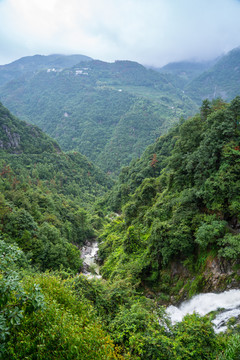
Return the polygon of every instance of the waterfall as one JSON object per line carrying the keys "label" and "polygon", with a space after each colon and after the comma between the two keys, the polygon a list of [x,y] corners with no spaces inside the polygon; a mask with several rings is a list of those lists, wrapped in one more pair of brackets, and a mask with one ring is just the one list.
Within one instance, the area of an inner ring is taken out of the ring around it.
{"label": "waterfall", "polygon": [[170,318],[173,324],[182,321],[183,317],[187,314],[192,314],[195,312],[203,316],[213,311],[219,311],[215,318],[212,322],[216,333],[227,330],[226,324],[229,319],[233,317],[237,319],[240,314],[240,290],[230,290],[219,294],[211,293],[202,294],[194,296],[191,300],[185,301],[178,307],[172,306],[172,305],[167,308],[166,311]]}
{"label": "waterfall", "polygon": [[83,260],[83,272],[81,272],[89,278],[101,278],[101,276],[99,273],[99,266],[96,262],[96,260],[98,249],[98,243],[99,242],[95,241],[91,243],[89,241],[81,250],[81,257]]}

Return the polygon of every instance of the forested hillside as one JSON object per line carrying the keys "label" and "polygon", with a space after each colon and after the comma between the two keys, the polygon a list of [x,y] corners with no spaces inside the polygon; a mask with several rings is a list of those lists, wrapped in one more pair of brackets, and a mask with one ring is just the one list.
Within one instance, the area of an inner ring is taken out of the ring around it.
{"label": "forested hillside", "polygon": [[[202,272],[200,264],[206,264],[209,255],[230,261],[238,260],[240,251],[239,244],[240,223],[239,218],[239,192],[240,130],[239,126],[240,110],[240,98],[236,97],[229,105],[218,99],[211,103],[207,100],[203,102],[200,113],[175,127],[146,150],[142,157],[122,170],[118,182],[109,196],[109,207],[121,215],[106,229],[100,251],[103,261],[102,274],[108,278],[131,276],[133,283],[141,282],[166,296],[177,295],[179,288],[173,286],[176,279],[165,277],[165,270],[170,271],[172,261],[180,261],[195,274],[197,282],[188,282],[191,271],[186,278],[186,284],[182,278],[180,287],[186,286],[185,290],[188,294],[196,291],[200,291],[208,284]],[[239,283],[239,275],[235,278]],[[182,296],[186,292],[182,288]],[[232,276],[236,275],[233,270]]]}
{"label": "forested hillside", "polygon": [[106,176],[83,156],[77,153],[66,154],[62,152],[56,142],[52,140],[39,129],[16,118],[0,104],[0,260],[0,359],[45,359],[123,359],[114,349],[114,345],[108,334],[103,329],[91,304],[81,293],[80,288],[78,294],[73,292],[70,279],[67,283],[62,279],[81,271],[82,265],[79,248],[85,241],[96,237],[102,220],[92,207],[96,197],[103,195],[113,183]]}
{"label": "forested hillside", "polygon": [[194,61],[196,62],[187,61],[183,61],[170,63],[160,68],[155,69],[161,73],[166,74],[167,74],[169,78],[176,86],[183,90],[190,82],[199,76],[213,66],[217,61],[217,58],[216,60],[200,62]]}
{"label": "forested hillside", "polygon": [[[102,197],[113,183],[84,157],[77,153],[63,153],[57,144],[41,132],[37,127],[21,122],[1,105],[0,112],[0,142],[1,146],[0,181],[0,358],[12,360],[32,359],[107,360],[151,360],[166,359],[188,360],[216,359],[220,360],[237,359],[239,352],[239,334],[231,330],[226,334],[214,334],[211,318],[189,315],[181,322],[175,325],[171,324],[161,304],[165,304],[182,289],[190,296],[203,288],[203,267],[210,255],[227,259],[230,264],[239,255],[239,152],[240,138],[239,131],[240,99],[236,98],[228,105],[221,101],[210,102],[205,101],[199,114],[177,126],[147,149],[141,158],[122,170],[119,181],[107,196],[108,201]],[[101,272],[104,279],[91,279],[80,274],[82,263],[78,247],[86,240],[99,236],[101,231],[99,259],[102,263]],[[172,277],[170,264],[183,262],[187,274],[184,279],[181,271]],[[233,262],[235,269],[230,278],[238,281],[238,262]],[[108,209],[112,212],[104,219],[103,215]]]}
{"label": "forested hillside", "polygon": [[[184,360],[221,360],[238,359],[240,349],[239,330],[230,324],[227,334],[215,334],[211,321],[213,314],[203,317],[191,314],[175,325],[171,324],[165,311],[166,304],[179,302],[203,291],[216,291],[240,286],[239,247],[240,234],[239,183],[240,159],[240,98],[236,97],[229,104],[220,99],[204,100],[198,114],[185,120],[181,117],[180,122],[167,131],[168,126],[175,123],[178,116],[191,111],[191,102],[162,75],[131,62],[116,62],[110,65],[97,60],[60,71],[41,71],[10,82],[3,89],[13,89],[5,98],[14,102],[16,111],[22,111],[29,101],[32,113],[25,117],[31,119],[36,114],[37,123],[41,123],[62,140],[69,152],[63,152],[57,142],[46,135],[35,125],[22,122],[0,104],[0,359],[83,359]],[[84,242],[99,239],[98,259],[103,279],[89,278],[81,274],[83,268],[80,250]],[[84,156],[73,150],[81,147],[105,170],[119,172],[122,164],[132,162],[123,168],[116,183]],[[139,158],[131,161],[133,154],[140,155],[151,139],[156,139]],[[79,113],[84,122],[79,124]],[[146,140],[147,133],[152,136]]]}
{"label": "forested hillside", "polygon": [[239,65],[240,61],[240,48],[236,48],[231,51],[221,58],[216,64],[196,78],[189,84],[185,88],[185,93],[189,95],[196,103],[200,105],[202,100],[206,98],[210,100],[215,98],[220,97],[227,101],[232,100],[240,91],[240,87],[239,83],[240,79],[240,69]]}
{"label": "forested hillside", "polygon": [[90,209],[97,196],[102,196],[112,184],[111,180],[83,156],[78,153],[72,153],[66,154],[62,152],[57,144],[35,126],[27,124],[12,116],[8,110],[0,105],[0,170],[1,208],[0,215],[1,221],[0,232],[10,243],[15,242],[21,247],[36,266],[43,270],[49,268],[54,270],[63,266],[72,268],[76,273],[81,265],[78,248],[71,244],[80,244],[87,239],[95,236],[94,225],[96,229],[101,221],[97,215],[87,213],[86,208]]}
{"label": "forested hillside", "polygon": [[0,150],[4,154],[5,152],[14,154],[20,154],[24,153],[29,154],[40,154],[45,151],[49,153],[60,153],[61,151],[57,143],[46,135],[37,127],[33,125],[28,124],[16,118],[0,103],[0,145]]}
{"label": "forested hillside", "polygon": [[0,68],[0,99],[16,115],[26,121],[37,125],[55,139],[65,151],[71,150],[79,151],[107,172],[118,174],[123,165],[128,165],[132,159],[140,157],[146,147],[167,131],[182,116],[186,117],[194,114],[203,99],[220,97],[230,102],[239,92],[238,77],[239,49],[235,49],[226,55],[218,59],[207,62],[181,62],[168,64],[157,71],[146,68],[136,62],[126,61],[117,61],[113,63],[108,63],[79,55],[65,56],[59,55],[26,57]]}
{"label": "forested hillside", "polygon": [[45,69],[56,70],[60,70],[64,68],[73,66],[81,61],[91,61],[91,58],[83,55],[66,55],[55,54],[46,56],[42,55],[27,56],[19,59],[11,63],[4,65],[0,65],[0,86],[10,81],[23,76],[27,74],[33,74],[41,70]]}
{"label": "forested hillside", "polygon": [[240,89],[239,84],[239,77],[240,49],[236,48],[225,54],[213,60],[204,62],[197,62],[183,61],[170,63],[156,70],[165,75],[169,81],[173,83],[176,87],[180,89],[196,103],[200,106],[202,101],[207,98],[211,101],[212,100],[218,97],[222,98],[226,101],[230,101],[239,94]]}
{"label": "forested hillside", "polygon": [[187,116],[193,114],[196,110],[195,104],[162,75],[152,70],[148,70],[138,63],[127,61],[117,61],[113,63],[107,63],[99,61],[81,62],[73,68],[60,71],[47,70],[28,75],[9,82],[0,89],[0,96],[2,101],[14,114],[27,121],[34,123],[58,141],[63,150],[77,150],[107,171],[118,173],[123,165],[127,165],[132,159],[140,156],[146,147],[178,120],[181,115]]}

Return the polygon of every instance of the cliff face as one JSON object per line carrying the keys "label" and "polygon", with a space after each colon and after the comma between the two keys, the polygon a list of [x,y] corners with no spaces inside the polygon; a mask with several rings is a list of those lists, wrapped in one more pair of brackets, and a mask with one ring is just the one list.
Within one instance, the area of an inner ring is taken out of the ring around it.
{"label": "cliff face", "polygon": [[20,147],[20,142],[21,138],[19,134],[15,132],[11,132],[11,131],[7,125],[2,125],[2,128],[6,135],[8,140],[6,141],[0,140],[0,148],[4,149],[8,149],[11,148],[15,150],[16,149]]}
{"label": "cliff face", "polygon": [[[198,272],[193,272],[189,267],[178,261],[172,262],[169,271],[169,285],[172,290],[171,295],[169,299],[169,303],[176,304],[188,299],[198,293],[216,292],[216,293],[235,288],[240,288],[240,265],[239,261],[230,261],[210,254],[205,260]],[[167,276],[163,273],[163,278]]]}
{"label": "cliff face", "polygon": [[225,259],[213,258],[209,258],[209,259],[206,265],[206,268],[203,274],[206,283],[204,287],[204,291],[215,291],[228,289],[233,288],[240,288],[240,270],[237,263],[231,263]]}
{"label": "cliff face", "polygon": [[46,135],[37,127],[33,125],[28,124],[20,120],[15,117],[0,103],[0,150],[10,153],[17,154],[23,153],[32,154],[39,154],[45,151],[52,153],[57,153],[61,152],[58,144]]}

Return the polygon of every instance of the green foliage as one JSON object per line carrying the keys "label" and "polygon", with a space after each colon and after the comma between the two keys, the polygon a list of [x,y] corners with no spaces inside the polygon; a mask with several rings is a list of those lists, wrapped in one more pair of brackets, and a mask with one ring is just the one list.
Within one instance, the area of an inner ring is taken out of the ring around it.
{"label": "green foliage", "polygon": [[233,334],[228,341],[226,348],[217,358],[219,360],[236,360],[239,358],[240,354],[240,335],[238,334]]}
{"label": "green foliage", "polygon": [[[237,336],[223,337],[215,334],[209,320],[196,315],[188,316],[179,324],[172,326],[158,303],[143,296],[144,292],[160,300],[169,301],[171,295],[183,287],[184,281],[179,277],[174,290],[170,269],[171,262],[184,263],[188,271],[196,272],[194,281],[184,286],[189,295],[202,290],[204,283],[203,271],[208,251],[214,250],[219,256],[236,260],[239,256],[239,189],[240,143],[238,125],[240,106],[237,98],[229,105],[220,100],[204,103],[200,114],[179,124],[147,149],[141,159],[134,161],[122,171],[118,182],[109,196],[108,207],[123,214],[111,213],[107,219],[103,220],[104,202],[100,197],[97,205],[93,205],[95,198],[104,194],[113,183],[84,157],[76,153],[63,154],[49,138],[40,135],[34,152],[25,123],[18,127],[18,121],[3,109],[1,113],[2,119],[9,118],[9,132],[3,126],[0,167],[0,235],[4,240],[0,242],[0,348],[2,357],[8,359],[131,359],[136,360],[169,359],[198,359],[237,358],[239,349]],[[102,86],[122,86],[122,79],[116,75],[115,70],[127,70],[124,77],[125,85],[132,88],[136,82],[144,82],[144,86],[151,86],[153,73],[146,79],[145,70],[131,63],[115,63],[114,67],[96,61],[90,68],[92,72],[85,84],[90,90],[90,83],[95,84],[100,72],[104,83],[97,85],[111,97],[113,89],[103,89]],[[102,265],[101,270],[104,280],[90,280],[83,276],[73,276],[79,271],[81,264],[79,250],[74,244],[81,245],[86,238],[96,237],[104,221],[106,225],[102,232],[99,254]],[[151,103],[138,99],[136,106],[134,97],[126,96],[122,103],[134,101],[133,110],[128,113],[133,125],[137,118],[135,111],[139,105],[142,115],[149,105],[153,114],[156,109]],[[27,139],[16,147],[21,128]],[[114,107],[110,108],[116,118],[120,115],[119,108],[114,114]],[[56,273],[37,273],[48,269]],[[6,146],[8,140],[13,140],[11,148]],[[52,75],[53,83],[61,74]],[[69,85],[67,81],[62,88],[63,93]]]}
{"label": "green foliage", "polygon": [[127,253],[131,253],[135,252],[138,248],[139,247],[138,245],[139,239],[135,231],[134,226],[130,226],[128,227],[126,235],[123,241],[123,243],[124,251]]}
{"label": "green foliage", "polygon": [[200,105],[201,101],[207,98],[211,100],[217,97],[223,97],[224,99],[229,101],[239,94],[239,67],[238,69],[240,52],[239,47],[231,51],[217,61],[216,64],[211,67],[206,71],[201,74],[197,77],[184,88],[185,92],[195,101]]}
{"label": "green foliage", "polygon": [[[0,141],[1,147],[0,174],[0,231],[8,243],[16,243],[27,255],[35,267],[43,271],[50,269],[70,268],[74,273],[78,272],[82,264],[77,244],[82,244],[86,239],[95,237],[97,233],[93,226],[97,223],[97,228],[101,227],[101,219],[93,210],[93,206],[96,196],[103,195],[113,182],[82,155],[78,153],[63,154],[54,142],[35,127],[29,126],[15,118],[1,105],[0,110]],[[32,133],[33,129],[36,139],[34,139]],[[6,142],[4,136],[9,136]],[[48,148],[45,144],[50,144]]]}
{"label": "green foliage", "polygon": [[196,360],[209,359],[216,359],[216,355],[221,343],[217,341],[217,337],[213,330],[212,326],[207,318],[203,318],[195,314],[185,316],[184,320],[176,325],[174,331],[175,340],[177,345],[177,352],[176,359],[192,359]]}
{"label": "green foliage", "polygon": [[219,255],[220,255],[227,258],[228,259],[237,259],[239,258],[240,250],[240,234],[235,235],[231,234],[226,234],[222,239],[218,240],[218,241],[222,248],[219,251]]}
{"label": "green foliage", "polygon": [[0,357],[5,358],[8,356],[7,345],[13,331],[21,325],[25,315],[44,308],[44,297],[39,286],[33,282],[27,290],[23,285],[22,280],[23,277],[19,271],[20,265],[27,267],[27,262],[22,251],[14,245],[9,245],[0,239],[0,317]]}
{"label": "green foliage", "polygon": [[[169,131],[169,134],[168,134],[159,138],[157,142],[147,148],[140,159],[131,162],[130,166],[124,167],[119,175],[119,178],[116,184],[113,188],[109,195],[108,203],[111,208],[116,211],[120,211],[121,207],[129,201],[129,195],[132,195],[145,179],[159,176],[163,171],[163,169],[166,164],[165,162],[168,158],[172,150],[177,139],[177,132],[175,128],[174,128]],[[166,180],[163,175],[158,184],[159,187],[164,187],[166,184]],[[158,160],[154,169],[151,165],[154,154],[156,154],[156,159]],[[152,180],[147,180],[151,183]]]}
{"label": "green foliage", "polygon": [[166,335],[166,331],[162,323],[159,327],[159,322],[157,316],[150,309],[150,307],[140,301],[136,301],[130,308],[122,307],[112,322],[110,328],[115,343],[125,346],[132,356],[133,358],[142,359],[167,359],[168,347],[171,343]]}
{"label": "green foliage", "polygon": [[99,280],[90,281],[83,277],[79,277],[74,280],[75,292],[76,290],[80,299],[83,296],[90,300],[100,316],[103,322],[104,326],[111,335],[114,342],[122,350],[122,354],[127,358],[136,359],[164,359],[168,360],[173,359],[183,360],[188,359],[217,359],[218,354],[227,349],[229,345],[226,340],[214,333],[212,325],[207,317],[203,318],[196,314],[186,316],[181,323],[172,326],[165,315],[163,308],[153,301],[141,295],[132,288],[131,284],[127,279],[117,280],[113,282],[103,282]]}
{"label": "green foliage", "polygon": [[39,359],[82,359],[121,359],[115,353],[113,343],[103,330],[95,317],[94,311],[86,300],[79,301],[69,286],[57,277],[46,274],[27,278],[27,287],[31,286],[32,282],[37,282],[41,287],[45,300],[45,307],[37,312],[26,313],[17,329],[13,329],[5,350],[6,355],[8,359],[38,358]]}
{"label": "green foliage", "polygon": [[226,229],[227,222],[225,221],[221,221],[216,219],[216,216],[206,216],[204,220],[206,221],[197,229],[195,236],[195,240],[202,248],[206,248],[211,244],[216,243],[216,240],[224,236]]}
{"label": "green foliage", "polygon": [[9,64],[0,66],[0,83],[1,85],[6,83],[17,78],[20,78],[29,73],[33,74],[37,71],[45,69],[46,70],[50,68],[51,70],[53,69],[60,71],[62,68],[74,66],[76,64],[82,61],[90,61],[92,58],[82,55],[64,55],[54,54],[46,56],[41,55],[27,56],[19,59]]}
{"label": "green foliage", "polygon": [[35,126],[26,124],[25,122],[21,121],[16,118],[0,103],[0,152],[2,155],[2,149],[6,152],[18,154],[23,152],[33,154],[39,154],[45,151],[52,153],[62,152],[61,151],[57,143],[44,134],[40,129]]}
{"label": "green foliage", "polygon": [[168,81],[165,76],[136,63],[128,61],[117,61],[113,63],[107,63],[99,61],[82,62],[71,68],[64,69],[60,71],[37,71],[7,83],[0,89],[1,98],[4,103],[15,114],[25,120],[38,126],[59,142],[60,146],[66,151],[79,151],[107,172],[118,174],[123,165],[128,165],[132,159],[139,157],[148,145],[169,128],[182,115],[186,116],[192,114],[197,109],[192,101]]}
{"label": "green foliage", "polygon": [[[239,206],[239,185],[240,155],[239,147],[240,141],[238,128],[236,124],[239,114],[239,99],[238,97],[229,104],[224,103],[221,99],[210,102],[206,101],[202,106],[201,113],[181,123],[147,149],[141,158],[122,170],[118,181],[109,196],[109,207],[122,213],[121,227],[117,227],[115,222],[109,225],[102,237],[103,242],[100,246],[100,255],[104,263],[102,271],[107,278],[113,278],[132,275],[135,282],[140,281],[157,287],[160,280],[160,272],[168,266],[173,260],[184,261],[190,257],[194,261],[206,251],[214,250],[220,256],[235,260],[239,255],[239,237],[238,233],[240,217]],[[200,275],[192,291],[202,288],[204,282]]]}
{"label": "green foliage", "polygon": [[81,296],[81,301],[71,289],[69,280],[61,280],[57,275],[43,274],[36,275],[26,272],[26,269],[31,270],[24,254],[17,246],[8,244],[0,239],[0,359],[7,359],[53,359],[110,359],[123,359],[115,352],[113,343],[96,318],[95,312],[87,300]]}

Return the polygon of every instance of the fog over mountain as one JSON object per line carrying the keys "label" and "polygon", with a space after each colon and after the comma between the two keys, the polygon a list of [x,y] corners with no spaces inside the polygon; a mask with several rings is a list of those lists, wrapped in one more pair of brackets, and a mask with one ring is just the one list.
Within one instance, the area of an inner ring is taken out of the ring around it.
{"label": "fog over mountain", "polygon": [[162,66],[170,62],[184,60],[207,60],[212,59],[226,52],[239,45],[240,24],[239,20],[240,12],[240,2],[236,0],[189,1],[185,0],[178,1],[156,0],[131,0],[113,1],[107,0],[95,1],[71,0],[67,1],[59,0],[28,1],[24,0],[0,0],[0,42],[1,46],[0,65],[9,62],[23,56],[37,54],[62,53],[67,54],[78,53],[83,54],[106,61],[112,61],[116,59],[127,59],[137,61],[146,65]]}

